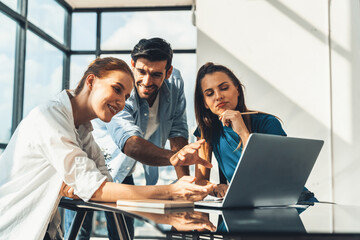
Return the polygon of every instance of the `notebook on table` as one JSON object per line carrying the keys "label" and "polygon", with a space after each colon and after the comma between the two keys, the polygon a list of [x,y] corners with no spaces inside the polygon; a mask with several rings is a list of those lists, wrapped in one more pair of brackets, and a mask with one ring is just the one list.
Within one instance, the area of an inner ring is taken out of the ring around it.
{"label": "notebook on table", "polygon": [[249,138],[238,163],[224,199],[221,199],[195,202],[195,206],[216,207],[224,208],[247,207],[276,206],[295,205],[309,176],[323,145],[324,141],[320,140],[289,137],[275,135],[252,133]]}
{"label": "notebook on table", "polygon": [[130,207],[147,208],[158,208],[162,209],[179,208],[190,208],[194,207],[194,203],[192,201],[180,200],[168,200],[148,199],[144,199],[140,200],[117,200],[117,206],[126,206]]}

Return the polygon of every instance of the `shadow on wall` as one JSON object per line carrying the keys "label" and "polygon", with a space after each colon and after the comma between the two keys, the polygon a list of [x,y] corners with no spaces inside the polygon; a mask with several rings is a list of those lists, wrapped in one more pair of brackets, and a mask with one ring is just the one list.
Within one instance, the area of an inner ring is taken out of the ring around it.
{"label": "shadow on wall", "polygon": [[[315,192],[317,197],[322,200],[331,201],[331,169],[330,134],[330,129],[311,115],[306,110],[302,108],[295,102],[290,99],[249,67],[245,63],[234,57],[234,55],[215,42],[205,34],[199,30],[198,33],[198,41],[203,44],[198,44],[197,52],[201,54],[198,55],[198,67],[208,61],[212,61],[216,63],[225,65],[234,71],[234,72],[240,79],[245,86],[245,97],[249,108],[255,110],[264,111],[275,115],[282,118],[284,130],[287,132],[288,136],[321,139],[326,141],[308,181],[306,185]],[[209,52],[208,49],[213,50],[208,55],[203,53]]]}
{"label": "shadow on wall", "polygon": [[[285,15],[291,20],[306,31],[308,31],[314,37],[324,44],[327,44],[326,40],[328,39],[328,36],[320,31],[316,29],[316,27],[308,21],[300,16],[284,4],[277,0],[266,0],[266,2],[272,6],[284,15]],[[350,61],[351,57],[351,53],[340,44],[333,43],[334,48],[332,49],[335,51],[340,55],[346,59]]]}
{"label": "shadow on wall", "polygon": [[[360,71],[359,67],[360,61],[360,31],[358,27],[360,20],[360,1],[352,1],[334,0],[329,2],[330,6],[330,28],[332,29],[331,44],[332,59],[331,63],[332,79],[331,105],[333,122],[331,132],[333,140],[333,167],[334,201],[348,203],[360,197],[360,191],[351,191],[351,185],[359,180],[360,163],[360,151],[356,149],[360,146],[360,115],[355,110],[360,109]],[[267,0],[265,1],[305,30],[311,33],[313,37],[325,44],[324,40],[328,37],[323,33],[319,31],[309,31],[315,27],[284,4],[277,0]],[[344,13],[348,10],[351,13],[338,19],[338,13]],[[343,46],[344,40],[349,38],[349,47]],[[339,36],[348,31],[349,36]],[[350,27],[349,31],[338,29]]]}

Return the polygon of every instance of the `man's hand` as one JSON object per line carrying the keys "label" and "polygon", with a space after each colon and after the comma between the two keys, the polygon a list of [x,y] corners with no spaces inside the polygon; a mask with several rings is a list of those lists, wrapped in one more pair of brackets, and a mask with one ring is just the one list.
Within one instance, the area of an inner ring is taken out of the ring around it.
{"label": "man's hand", "polygon": [[199,156],[198,151],[200,149],[201,145],[205,143],[205,142],[204,138],[193,143],[189,144],[185,146],[171,157],[170,159],[170,163],[174,166],[186,166],[196,164],[200,164],[207,168],[211,168],[212,164]]}
{"label": "man's hand", "polygon": [[61,196],[75,199],[79,199],[79,197],[78,196],[74,194],[74,189],[71,187],[67,185],[63,182],[60,190],[60,194]]}

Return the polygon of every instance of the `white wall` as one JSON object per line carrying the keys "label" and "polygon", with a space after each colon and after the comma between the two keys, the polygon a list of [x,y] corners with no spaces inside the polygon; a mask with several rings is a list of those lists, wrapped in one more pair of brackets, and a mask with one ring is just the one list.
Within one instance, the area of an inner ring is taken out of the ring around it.
{"label": "white wall", "polygon": [[333,138],[333,151],[334,167],[333,172],[335,201],[353,204],[360,204],[358,200],[360,196],[360,188],[356,186],[360,183],[360,114],[360,29],[360,1],[356,0],[333,0],[330,5],[331,27],[331,54],[332,94],[332,106],[333,126],[332,130]]}
{"label": "white wall", "polygon": [[247,104],[250,108],[268,112],[279,116],[284,122],[284,128],[289,136],[323,139],[325,143],[306,186],[315,193],[320,200],[344,203],[352,203],[360,195],[360,191],[353,187],[360,176],[359,150],[354,147],[359,145],[360,129],[355,123],[359,122],[360,114],[354,111],[359,105],[359,71],[355,66],[359,66],[359,36],[360,28],[355,29],[359,24],[359,0],[332,0],[330,6],[330,13],[332,34],[331,43],[329,45],[329,0],[222,0],[196,0],[196,23],[198,30],[197,63],[199,67],[207,61],[213,61],[227,66],[235,72],[245,85]]}

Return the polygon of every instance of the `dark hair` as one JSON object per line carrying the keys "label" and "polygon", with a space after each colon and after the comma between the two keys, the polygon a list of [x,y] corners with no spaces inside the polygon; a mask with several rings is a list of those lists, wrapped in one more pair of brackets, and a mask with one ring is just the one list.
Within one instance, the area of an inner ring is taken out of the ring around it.
{"label": "dark hair", "polygon": [[137,59],[142,58],[144,58],[151,61],[158,61],[167,60],[166,69],[167,72],[170,68],[172,63],[173,54],[173,51],[169,43],[164,40],[165,39],[157,38],[152,38],[150,39],[141,39],[135,46],[131,53],[132,60],[136,63]]}
{"label": "dark hair", "polygon": [[112,57],[107,57],[105,58],[97,58],[89,64],[88,68],[85,72],[83,76],[75,90],[75,95],[79,94],[83,88],[85,84],[85,81],[89,74],[94,74],[96,77],[101,78],[105,77],[109,72],[114,71],[121,71],[127,73],[134,79],[132,71],[126,63],[126,62],[120,59]]}
{"label": "dark hair", "polygon": [[[203,92],[201,86],[201,81],[207,74],[211,74],[217,72],[221,72],[226,74],[231,80],[233,82],[239,93],[236,109],[241,112],[245,112],[249,111],[245,104],[244,91],[243,92],[244,87],[239,80],[230,69],[222,65],[216,65],[212,62],[208,62],[201,67],[198,71],[196,81],[194,102],[195,106],[195,113],[197,122],[200,129],[201,137],[205,139],[208,145],[211,146],[211,142],[214,132],[221,133],[222,129],[220,119],[219,121],[218,116],[211,112],[211,110],[205,107]],[[243,119],[246,126],[250,134],[251,132],[251,119],[249,115],[243,115]],[[241,140],[239,146],[241,145]]]}

